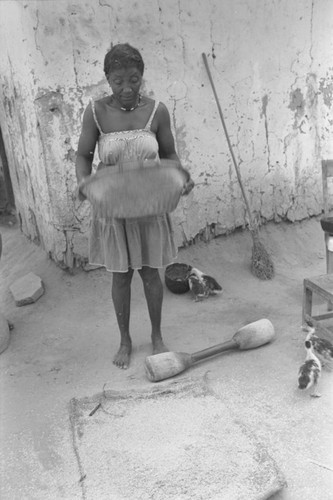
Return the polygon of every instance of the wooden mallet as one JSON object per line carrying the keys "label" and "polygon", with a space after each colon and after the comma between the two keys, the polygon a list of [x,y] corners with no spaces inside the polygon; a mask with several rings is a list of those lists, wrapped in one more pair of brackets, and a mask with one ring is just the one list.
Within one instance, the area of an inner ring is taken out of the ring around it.
{"label": "wooden mallet", "polygon": [[274,327],[268,319],[260,319],[241,328],[233,335],[232,339],[192,354],[181,352],[164,352],[159,354],[148,356],[145,361],[145,368],[148,379],[153,382],[157,382],[174,376],[184,371],[195,363],[216,355],[228,350],[235,349],[245,350],[257,348],[271,341],[275,335]]}

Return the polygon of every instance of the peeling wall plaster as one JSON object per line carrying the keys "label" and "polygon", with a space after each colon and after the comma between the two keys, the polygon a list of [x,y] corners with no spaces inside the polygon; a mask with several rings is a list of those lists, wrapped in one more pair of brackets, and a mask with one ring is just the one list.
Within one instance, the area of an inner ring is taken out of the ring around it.
{"label": "peeling wall plaster", "polygon": [[190,241],[203,231],[208,237],[228,232],[246,223],[245,208],[212,92],[202,60],[202,51],[207,53],[230,137],[254,214],[260,221],[285,219],[295,221],[322,212],[320,160],[333,155],[332,129],[333,69],[331,64],[333,53],[333,6],[331,0],[279,0],[233,0],[204,2],[197,0],[148,0],[142,2],[113,0],[3,1],[0,5],[0,124],[4,139],[17,207],[23,232],[42,246],[60,264],[71,266],[86,258],[90,210],[87,203],[80,204],[75,198],[75,158],[83,111],[91,98],[98,98],[109,92],[103,74],[103,58],[111,42],[128,41],[141,50],[146,66],[143,85],[144,93],[165,103],[169,109],[178,151],[184,165],[190,169],[197,186],[188,198],[183,198],[173,217],[178,245]]}

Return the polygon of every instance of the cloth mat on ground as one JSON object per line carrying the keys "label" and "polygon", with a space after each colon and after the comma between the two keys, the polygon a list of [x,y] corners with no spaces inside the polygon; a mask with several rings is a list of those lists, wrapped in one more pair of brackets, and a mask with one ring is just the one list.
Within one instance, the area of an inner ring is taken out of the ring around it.
{"label": "cloth mat on ground", "polygon": [[270,454],[259,445],[250,429],[245,424],[235,420],[221,400],[210,390],[203,380],[180,380],[155,385],[151,388],[131,392],[105,391],[90,398],[72,399],[70,403],[70,416],[74,447],[78,462],[82,495],[85,500],[165,500],[169,499],[186,500],[208,499],[213,500],[259,500],[267,499],[285,486],[285,480]]}

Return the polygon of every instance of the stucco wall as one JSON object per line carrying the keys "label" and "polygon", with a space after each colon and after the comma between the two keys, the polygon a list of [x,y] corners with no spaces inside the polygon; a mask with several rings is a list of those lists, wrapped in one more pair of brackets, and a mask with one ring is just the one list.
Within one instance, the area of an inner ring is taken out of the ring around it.
{"label": "stucco wall", "polygon": [[111,43],[128,41],[142,52],[146,66],[143,92],[166,103],[170,111],[178,152],[185,166],[190,170],[197,185],[189,197],[183,199],[173,217],[178,244],[191,239],[205,228],[213,225],[216,235],[244,225],[246,216],[241,194],[201,54],[207,53],[228,129],[253,211],[262,221],[287,219],[293,221],[320,213],[322,204],[320,160],[333,155],[331,110],[333,94],[333,5],[331,0],[213,0],[205,2],[201,0],[108,0],[8,1],[0,1],[0,123],[6,148],[17,208],[24,233],[41,244],[54,259],[67,265],[86,256],[89,219],[89,203],[78,204],[73,195],[75,184],[74,164],[83,111],[91,97],[98,98],[109,91],[102,69],[104,56]]}

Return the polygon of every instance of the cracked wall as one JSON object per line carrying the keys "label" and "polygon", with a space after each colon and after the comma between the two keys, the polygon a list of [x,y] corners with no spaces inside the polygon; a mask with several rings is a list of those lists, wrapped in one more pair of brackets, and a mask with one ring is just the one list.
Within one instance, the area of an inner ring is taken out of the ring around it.
{"label": "cracked wall", "polygon": [[202,2],[197,0],[146,0],[142,2],[113,0],[9,1],[0,2],[0,122],[5,144],[17,208],[23,232],[42,246],[59,263],[70,267],[86,257],[89,222],[89,205],[75,200],[75,157],[83,111],[90,98],[96,99],[108,93],[102,67],[104,56],[111,42],[127,41],[140,49],[145,61],[143,92],[164,102],[169,108],[179,156],[194,178],[197,186],[188,197],[182,199],[173,217],[177,241],[180,246],[204,231],[208,236],[226,233],[246,224],[246,215],[241,193],[201,54],[207,54],[229,134],[253,212],[259,221],[280,220],[296,221],[321,212],[322,205],[320,160],[332,156],[333,42],[331,35],[333,22],[333,7],[330,0],[301,0],[272,2],[268,0],[235,0]]}

